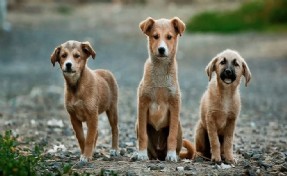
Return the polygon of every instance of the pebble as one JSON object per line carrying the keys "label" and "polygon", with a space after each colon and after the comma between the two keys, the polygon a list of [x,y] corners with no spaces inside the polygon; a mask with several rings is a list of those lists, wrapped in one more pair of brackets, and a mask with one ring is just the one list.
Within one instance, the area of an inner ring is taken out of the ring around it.
{"label": "pebble", "polygon": [[148,165],[148,168],[151,170],[163,170],[164,169],[164,165],[162,164],[150,164],[152,165]]}
{"label": "pebble", "polygon": [[184,171],[184,167],[180,166],[175,168],[177,169],[175,170],[180,171]]}
{"label": "pebble", "polygon": [[285,154],[281,152],[275,152],[271,154],[272,160],[275,164],[281,164],[285,162]]}
{"label": "pebble", "polygon": [[126,142],[125,145],[126,147],[130,147],[134,146],[134,143],[132,142]]}
{"label": "pebble", "polygon": [[283,172],[287,172],[287,163],[285,163],[281,166],[280,171]]}
{"label": "pebble", "polygon": [[125,149],[121,149],[120,151],[120,155],[123,156],[126,154],[126,150]]}
{"label": "pebble", "polygon": [[252,159],[257,160],[258,160],[262,158],[262,155],[260,154],[256,154],[252,156]]}
{"label": "pebble", "polygon": [[243,156],[245,159],[249,159],[253,156],[253,152],[251,151],[247,151],[249,152],[243,152]]}
{"label": "pebble", "polygon": [[137,150],[136,149],[135,147],[127,147],[126,149],[127,153],[130,153],[128,154],[133,153]]}
{"label": "pebble", "polygon": [[126,176],[137,176],[137,174],[133,171],[127,171],[126,174]]}
{"label": "pebble", "polygon": [[184,169],[184,170],[188,170],[186,171],[191,170],[192,170],[192,167],[188,165],[189,166],[185,166]]}

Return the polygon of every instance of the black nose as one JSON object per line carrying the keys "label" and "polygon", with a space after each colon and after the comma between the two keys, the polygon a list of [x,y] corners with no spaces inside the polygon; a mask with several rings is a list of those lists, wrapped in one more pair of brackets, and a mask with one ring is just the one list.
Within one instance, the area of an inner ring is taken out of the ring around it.
{"label": "black nose", "polygon": [[226,69],[225,72],[227,75],[231,75],[232,71],[230,69]]}
{"label": "black nose", "polygon": [[165,48],[163,47],[159,47],[158,50],[159,54],[163,55],[165,52]]}
{"label": "black nose", "polygon": [[69,70],[71,69],[72,65],[73,64],[69,62],[67,63],[66,64],[66,69]]}

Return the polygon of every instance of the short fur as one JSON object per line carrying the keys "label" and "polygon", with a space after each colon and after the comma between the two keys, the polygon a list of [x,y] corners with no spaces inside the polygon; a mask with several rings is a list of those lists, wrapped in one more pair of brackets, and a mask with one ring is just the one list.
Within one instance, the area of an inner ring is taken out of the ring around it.
{"label": "short fur", "polygon": [[[225,163],[237,163],[233,156],[233,140],[235,125],[240,112],[241,106],[239,90],[240,80],[241,82],[241,76],[245,76],[245,85],[247,86],[251,78],[251,73],[244,59],[235,51],[228,49],[218,54],[215,58],[214,57],[206,67],[206,71],[210,81],[206,92],[203,94],[200,105],[200,118],[197,124],[195,136],[196,151],[201,155],[207,157],[211,157],[211,160],[215,162],[221,162],[221,154],[225,159]],[[212,79],[212,72],[216,73]]]}
{"label": "short fur", "polygon": [[[182,35],[185,29],[185,25],[179,18],[175,17],[169,20],[167,19],[163,19],[155,20],[150,17],[140,23],[139,27],[147,37],[148,41],[148,46],[149,56],[144,66],[144,74],[138,88],[138,115],[136,124],[136,128],[138,140],[139,153],[137,157],[139,160],[154,159],[177,161],[177,156],[182,148],[182,133],[179,114],[180,110],[181,100],[180,89],[178,81],[176,55],[178,39],[178,35]],[[192,158],[194,157],[194,151],[189,151],[181,155]],[[184,143],[186,147],[189,143]],[[193,147],[192,146],[187,148],[189,149]]]}
{"label": "short fur", "polygon": [[[117,110],[118,88],[117,83],[112,73],[106,70],[90,70],[86,64],[89,57],[91,56],[95,58],[96,53],[88,42],[68,41],[55,48],[55,49],[51,56],[51,61],[54,66],[57,61],[63,71],[63,75],[65,79],[65,106],[70,116],[70,119],[76,136],[81,150],[81,156],[80,160],[85,162],[91,160],[93,155],[93,150],[96,145],[98,134],[98,117],[101,113],[106,112],[112,129],[112,145],[113,153],[115,153],[118,148],[118,114]],[[86,139],[83,131],[82,122],[86,122],[88,129]]]}

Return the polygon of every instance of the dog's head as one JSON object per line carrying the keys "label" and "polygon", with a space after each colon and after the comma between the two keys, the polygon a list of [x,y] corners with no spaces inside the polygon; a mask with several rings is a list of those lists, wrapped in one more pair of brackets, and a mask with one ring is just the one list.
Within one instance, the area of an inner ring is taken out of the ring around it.
{"label": "dog's head", "polygon": [[79,73],[82,71],[86,64],[87,60],[91,55],[94,59],[96,54],[95,52],[91,46],[89,42],[68,41],[55,48],[55,49],[51,56],[51,61],[54,67],[56,62],[58,62],[65,76],[66,75],[72,75],[75,73]]}
{"label": "dog's head", "polygon": [[175,17],[171,19],[164,19],[154,20],[153,18],[149,17],[148,18],[140,23],[139,26],[143,33],[147,35],[148,39],[148,45],[149,53],[152,58],[163,60],[169,59],[175,56],[177,45],[178,35],[182,35],[185,29],[185,24],[177,17]]}
{"label": "dog's head", "polygon": [[213,70],[214,71],[215,71],[218,77],[225,84],[238,84],[240,83],[240,79],[242,75],[245,77],[245,87],[248,84],[251,78],[251,73],[245,60],[241,57],[239,53],[233,50],[228,49],[220,53],[214,58],[209,63],[206,68],[207,75],[209,76],[209,80],[211,80]]}

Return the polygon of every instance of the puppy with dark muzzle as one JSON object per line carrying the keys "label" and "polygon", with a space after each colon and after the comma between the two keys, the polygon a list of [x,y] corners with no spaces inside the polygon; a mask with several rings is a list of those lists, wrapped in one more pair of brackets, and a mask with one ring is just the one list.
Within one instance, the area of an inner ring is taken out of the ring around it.
{"label": "puppy with dark muzzle", "polygon": [[[246,87],[251,78],[251,73],[244,59],[235,51],[228,49],[218,54],[215,58],[214,57],[206,67],[206,71],[210,81],[207,91],[203,95],[200,105],[200,118],[197,124],[195,136],[195,140],[196,150],[198,154],[207,157],[211,157],[211,160],[215,162],[221,162],[221,156],[225,158],[225,162],[234,164],[236,161],[233,156],[233,139],[236,120],[240,114],[241,104],[239,91],[239,87],[241,80],[241,76],[244,76],[246,81],[245,83]],[[216,73],[212,79],[212,72]]]}
{"label": "puppy with dark muzzle", "polygon": [[[70,116],[70,120],[79,144],[81,151],[80,161],[86,162],[92,159],[93,154],[93,150],[96,145],[98,134],[98,116],[105,111],[109,120],[112,131],[112,146],[111,155],[115,155],[118,148],[118,114],[117,110],[118,92],[118,88],[117,83],[112,73],[106,70],[99,69],[99,70],[90,70],[86,64],[89,57],[95,58],[96,54],[89,42],[68,41],[55,48],[55,49],[51,56],[51,61],[54,67],[56,62],[58,62],[63,72],[63,75],[65,79],[65,106]],[[82,123],[86,122],[88,130],[85,138]]]}

